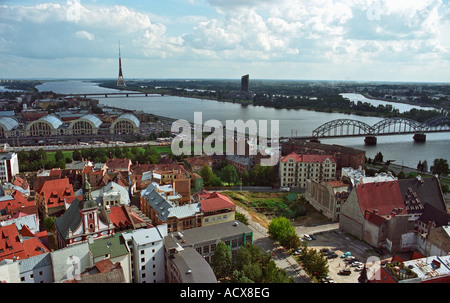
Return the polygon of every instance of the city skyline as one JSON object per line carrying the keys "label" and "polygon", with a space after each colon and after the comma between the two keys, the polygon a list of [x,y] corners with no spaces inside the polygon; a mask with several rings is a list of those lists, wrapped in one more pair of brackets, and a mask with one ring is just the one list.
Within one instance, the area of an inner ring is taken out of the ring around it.
{"label": "city skyline", "polygon": [[208,0],[132,1],[77,0],[65,1],[42,0],[36,1],[26,0],[14,1],[5,0],[0,5],[0,53],[2,57],[0,78],[117,78],[118,47],[120,42],[123,71],[127,79],[140,78],[208,78],[221,79],[238,78],[249,73],[252,79],[333,80],[358,81],[450,82],[450,39],[444,30],[450,27],[450,1],[405,1],[363,0],[321,1],[286,0],[274,2],[264,0],[230,1]]}

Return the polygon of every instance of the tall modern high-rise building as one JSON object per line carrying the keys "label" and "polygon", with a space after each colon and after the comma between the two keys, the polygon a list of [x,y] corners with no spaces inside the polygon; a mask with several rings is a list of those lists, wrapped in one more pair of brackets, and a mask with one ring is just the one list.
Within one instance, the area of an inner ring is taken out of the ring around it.
{"label": "tall modern high-rise building", "polygon": [[5,182],[12,182],[15,175],[19,173],[19,170],[18,157],[16,153],[12,152],[13,153],[0,153],[0,181]]}
{"label": "tall modern high-rise building", "polygon": [[121,81],[122,83],[123,84],[121,85],[126,86],[122,70],[121,61],[120,45],[120,41],[119,44],[119,73],[117,82],[116,86],[119,86],[120,84]]}
{"label": "tall modern high-rise building", "polygon": [[249,88],[249,76],[248,74],[241,77],[241,91],[248,92]]}

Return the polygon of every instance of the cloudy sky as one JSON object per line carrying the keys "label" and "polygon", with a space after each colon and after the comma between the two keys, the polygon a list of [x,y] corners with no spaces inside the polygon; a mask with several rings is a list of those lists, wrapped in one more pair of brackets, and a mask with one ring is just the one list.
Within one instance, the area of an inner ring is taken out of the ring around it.
{"label": "cloudy sky", "polygon": [[72,0],[66,1],[44,0],[0,0],[0,78],[116,78],[118,74],[118,49],[120,40],[124,75],[126,79],[139,78],[228,78],[239,79],[244,73],[255,79],[349,80],[450,82],[450,0],[207,0]]}

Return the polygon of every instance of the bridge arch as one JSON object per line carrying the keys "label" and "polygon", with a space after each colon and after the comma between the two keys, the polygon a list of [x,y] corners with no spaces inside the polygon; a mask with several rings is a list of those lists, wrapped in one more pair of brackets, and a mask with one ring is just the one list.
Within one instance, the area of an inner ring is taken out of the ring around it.
{"label": "bridge arch", "polygon": [[373,133],[373,128],[369,125],[363,122],[357,120],[349,119],[337,119],[326,123],[322,125],[315,129],[312,133],[314,137],[330,137],[337,136],[368,135]]}
{"label": "bridge arch", "polygon": [[450,125],[450,116],[437,116],[426,120],[423,124],[425,129],[428,129],[426,130],[440,126],[446,125]]}
{"label": "bridge arch", "polygon": [[378,122],[372,126],[374,133],[374,135],[378,134],[387,133],[393,133],[422,132],[424,128],[423,124],[414,120],[407,118],[401,118],[395,117],[397,118],[389,118],[382,120]]}

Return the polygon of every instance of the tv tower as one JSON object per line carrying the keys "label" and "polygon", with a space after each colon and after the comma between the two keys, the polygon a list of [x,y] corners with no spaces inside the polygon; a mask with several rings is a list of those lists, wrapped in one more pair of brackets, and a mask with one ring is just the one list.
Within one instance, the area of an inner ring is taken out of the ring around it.
{"label": "tv tower", "polygon": [[119,43],[119,73],[117,82],[116,86],[119,86],[120,84],[121,81],[122,83],[123,84],[121,85],[126,86],[122,70],[121,61],[120,44],[120,40]]}

